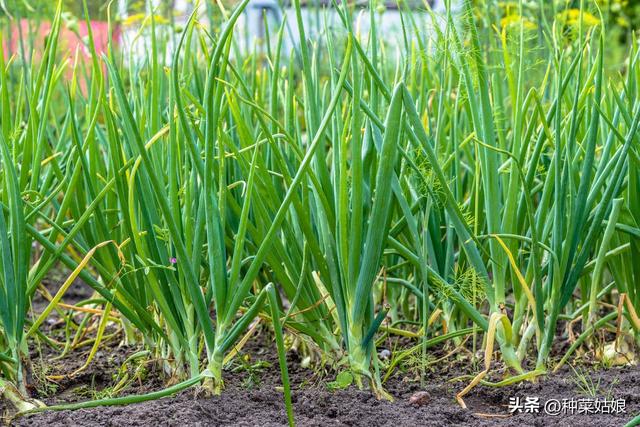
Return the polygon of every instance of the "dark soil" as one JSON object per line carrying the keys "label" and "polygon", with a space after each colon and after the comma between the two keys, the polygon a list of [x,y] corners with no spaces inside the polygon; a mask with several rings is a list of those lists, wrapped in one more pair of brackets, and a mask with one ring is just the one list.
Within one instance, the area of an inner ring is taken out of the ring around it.
{"label": "dark soil", "polygon": [[[370,391],[361,391],[353,386],[345,390],[330,391],[326,384],[335,378],[335,372],[323,373],[302,368],[298,356],[291,352],[288,363],[293,389],[294,413],[299,426],[450,426],[621,426],[640,412],[640,367],[603,369],[586,364],[575,371],[568,367],[535,383],[526,382],[501,388],[478,386],[464,398],[469,409],[462,409],[455,400],[455,395],[469,383],[469,378],[453,381],[459,376],[477,373],[468,363],[469,355],[453,356],[428,368],[423,387],[417,379],[417,369],[407,363],[385,382],[385,388],[395,399],[394,403],[377,400]],[[244,426],[283,426],[287,423],[275,346],[269,331],[265,329],[259,333],[246,345],[240,358],[225,374],[226,387],[221,396],[207,397],[190,390],[159,400],[119,407],[105,407],[73,411],[47,412],[13,420],[13,426],[179,426],[227,425]],[[56,354],[43,345],[32,348],[35,384],[33,395],[48,404],[79,401],[106,396],[117,380],[117,374],[123,362],[140,348],[118,345],[121,339],[113,339],[101,350],[88,368],[72,379],[64,376],[84,364],[90,345],[57,361],[50,360]],[[598,399],[624,399],[626,406],[623,414],[564,414],[556,416],[545,415],[544,403],[552,399],[585,399],[590,397],[587,389],[591,389]],[[160,369],[150,364],[139,379],[128,385],[119,395],[139,394],[162,389],[166,381]],[[521,398],[523,402],[526,397],[539,398],[542,405],[538,413],[522,413],[511,415],[508,408],[510,398]],[[71,301],[85,299],[90,295],[81,283]],[[420,405],[410,403],[410,398],[419,392],[427,392]],[[45,381],[41,366],[47,366],[46,375],[59,374],[64,378]],[[431,352],[435,358],[447,354],[451,349],[438,348]],[[503,378],[498,365],[489,380],[498,381]],[[578,378],[588,385],[580,388]],[[0,414],[5,409],[0,401]]]}

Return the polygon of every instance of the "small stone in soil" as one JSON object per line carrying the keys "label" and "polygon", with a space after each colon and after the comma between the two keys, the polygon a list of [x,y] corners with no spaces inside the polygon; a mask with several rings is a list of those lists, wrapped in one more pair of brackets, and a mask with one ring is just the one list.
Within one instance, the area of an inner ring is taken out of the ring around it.
{"label": "small stone in soil", "polygon": [[419,406],[423,406],[429,403],[431,399],[431,397],[429,393],[425,391],[420,391],[415,393],[410,397],[409,402],[412,404]]}

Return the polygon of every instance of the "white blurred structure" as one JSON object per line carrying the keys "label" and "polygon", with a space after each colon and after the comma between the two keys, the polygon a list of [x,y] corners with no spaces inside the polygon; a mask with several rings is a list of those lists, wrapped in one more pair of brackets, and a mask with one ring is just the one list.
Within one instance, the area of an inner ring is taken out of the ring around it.
{"label": "white blurred structure", "polygon": [[[152,36],[150,20],[146,18],[151,15],[151,11],[161,7],[168,0],[148,0],[145,14],[130,14],[129,9],[130,0],[117,0],[117,15],[121,23],[120,42],[124,63],[129,66],[142,66],[150,57],[149,53],[152,49]],[[170,26],[166,25],[166,19],[156,19],[156,36],[158,52],[161,63],[165,65],[170,65],[172,60],[175,42],[181,36]],[[194,9],[194,0],[173,0],[171,9],[177,29],[183,27],[186,23]]]}
{"label": "white blurred structure", "polygon": [[[265,49],[265,36],[268,29],[272,44],[276,43],[278,31],[284,23],[282,54],[287,55],[296,50],[300,44],[297,18],[292,0],[251,0],[238,21],[234,30],[234,39],[241,52],[248,53]],[[118,0],[118,14],[123,24],[121,31],[121,42],[125,63],[131,66],[141,65],[148,57],[147,53],[151,50],[151,34],[149,22],[143,27],[144,17],[129,16],[127,9],[128,0]],[[334,35],[346,32],[338,13],[334,8],[331,0],[302,0],[302,19],[307,40],[311,43],[321,42],[323,33],[328,32]],[[399,49],[403,42],[402,13],[395,0],[387,0],[373,13],[379,39],[384,41],[387,49]],[[445,0],[410,0],[411,6],[403,6],[402,10],[411,9],[413,23],[420,28],[420,37],[426,39],[433,33],[434,19],[427,10],[426,5],[434,12],[436,25],[444,26]],[[371,27],[371,15],[367,0],[358,0],[352,24],[362,41],[365,42]],[[171,61],[174,44],[178,36],[169,25],[157,25],[156,36],[163,41],[161,45],[164,51],[158,52],[164,64],[168,66]],[[172,10],[176,27],[183,27],[194,10],[196,0],[173,0]],[[198,14],[200,23],[207,23],[206,8],[201,4]],[[162,4],[163,0],[149,0],[153,10]],[[451,0],[451,7],[455,10],[459,4],[460,0]],[[405,17],[405,25],[411,30],[413,24]]]}
{"label": "white blurred structure", "polygon": [[[299,43],[298,34],[298,23],[295,10],[291,0],[251,0],[236,27],[235,33],[242,50],[251,51],[264,43],[266,29],[265,20],[269,28],[272,43],[275,43],[276,34],[283,22],[285,29],[283,52],[288,52],[297,47]],[[412,6],[402,9],[392,0],[387,0],[374,14],[379,38],[383,40],[389,49],[401,47],[403,38],[402,25],[402,10],[411,10],[413,19],[420,30],[421,37],[427,37],[433,32],[434,20],[422,0],[411,1]],[[313,43],[321,38],[322,33],[326,31],[336,34],[346,31],[335,8],[330,0],[302,0],[301,14],[307,40]],[[367,0],[357,2],[352,24],[362,41],[366,40],[371,27],[371,15]],[[445,0],[425,0],[436,17],[437,25],[444,26],[444,16],[446,9]],[[451,0],[452,7],[455,11],[458,0]],[[405,17],[405,24],[410,30],[412,26]]]}

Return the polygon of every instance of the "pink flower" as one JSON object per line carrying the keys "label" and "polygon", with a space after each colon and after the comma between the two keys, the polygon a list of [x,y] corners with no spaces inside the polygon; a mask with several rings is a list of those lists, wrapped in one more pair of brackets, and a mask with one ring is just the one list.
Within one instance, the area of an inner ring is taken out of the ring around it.
{"label": "pink flower", "polygon": [[177,264],[177,258],[173,257],[172,256],[169,260],[170,264]]}

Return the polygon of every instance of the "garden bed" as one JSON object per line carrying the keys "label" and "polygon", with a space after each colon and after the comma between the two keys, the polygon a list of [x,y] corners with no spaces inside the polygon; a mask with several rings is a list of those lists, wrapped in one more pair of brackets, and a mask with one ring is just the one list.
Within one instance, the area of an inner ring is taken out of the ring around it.
{"label": "garden bed", "polygon": [[[640,368],[630,367],[605,369],[585,362],[574,369],[568,366],[536,383],[525,382],[510,386],[495,388],[480,385],[464,398],[469,409],[462,409],[454,397],[470,380],[459,377],[478,373],[471,369],[467,355],[451,356],[446,363],[439,363],[427,369],[423,387],[412,368],[397,370],[385,384],[385,388],[395,398],[394,402],[379,400],[368,390],[360,391],[355,386],[331,391],[326,384],[335,378],[336,373],[326,368],[301,368],[301,361],[295,352],[289,352],[288,364],[293,391],[294,411],[297,423],[302,426],[340,425],[349,426],[418,425],[529,426],[573,426],[578,425],[621,426],[640,411]],[[264,327],[246,344],[237,360],[225,372],[226,388],[220,396],[206,397],[194,387],[175,396],[137,404],[35,414],[14,420],[12,424],[22,426],[71,425],[75,426],[208,425],[278,426],[287,424],[276,351],[271,332]],[[65,378],[52,382],[43,380],[41,366],[47,366],[47,374],[67,375],[83,365],[88,351],[75,351],[60,360],[50,361],[57,355],[46,346],[41,346],[42,354],[32,345],[34,395],[49,405],[61,404],[108,396],[122,364],[139,349],[134,346],[119,345],[121,337],[116,337],[101,348],[88,368],[73,378]],[[545,414],[543,406],[537,413],[509,414],[509,398],[539,398],[542,403],[552,399],[590,399],[589,391],[599,399],[621,399],[625,401],[625,412],[618,414],[565,414],[553,416]],[[157,366],[151,365],[142,381],[133,381],[120,395],[142,394],[163,389],[166,379]],[[79,281],[69,289],[65,300],[71,304],[90,297],[91,290]],[[450,352],[451,348],[438,347],[429,352],[431,357],[438,358]],[[558,338],[554,351],[560,354],[566,351],[566,338]],[[421,392],[429,393],[422,404],[410,403],[411,397]],[[491,379],[500,380],[500,366],[496,366]],[[44,305],[39,297],[34,300],[35,310]],[[53,293],[58,285],[50,281],[47,285]],[[62,331],[49,330],[52,337]],[[49,326],[57,325],[54,317]]]}
{"label": "garden bed", "polygon": [[[433,14],[402,7],[402,28],[390,35],[384,7],[353,8],[350,2],[332,2],[333,24],[317,9],[308,26],[304,17],[312,9],[294,0],[295,20],[266,19],[261,41],[242,28],[256,2],[248,0],[197,10],[184,22],[167,6],[132,15],[120,7],[106,10],[108,23],[94,27],[89,12],[72,14],[62,1],[36,19],[25,10],[13,19],[0,2],[0,128],[0,399],[0,416],[18,425],[454,425],[639,425],[640,299],[640,51],[636,42],[614,47],[611,23],[622,17],[602,10],[596,1],[541,2],[453,1]],[[135,22],[132,48],[107,38]]]}
{"label": "garden bed", "polygon": [[[429,373],[422,388],[419,383],[397,374],[385,385],[396,400],[392,403],[377,400],[370,391],[361,391],[354,387],[345,390],[329,391],[324,384],[314,380],[312,370],[296,368],[296,360],[290,360],[294,408],[297,423],[302,426],[340,425],[351,426],[412,425],[545,426],[573,426],[578,425],[621,426],[640,410],[640,370],[628,367],[597,371],[589,375],[602,391],[601,399],[609,392],[612,397],[626,400],[626,413],[616,415],[599,414],[550,416],[541,413],[510,416],[508,406],[510,397],[539,397],[542,402],[552,399],[574,399],[587,398],[576,384],[576,375],[568,368],[536,384],[526,383],[500,388],[478,387],[465,400],[470,409],[463,410],[455,400],[455,395],[465,384],[461,382],[451,383],[452,378],[467,372],[461,363]],[[173,397],[121,407],[108,407],[44,413],[15,420],[15,425],[26,426],[70,425],[83,426],[107,425],[128,426],[151,425],[213,425],[278,426],[287,424],[282,394],[277,390],[281,383],[276,354],[258,342],[261,337],[252,342],[248,352],[252,360],[267,362],[271,366],[258,372],[226,372],[227,386],[222,395],[214,397],[199,396],[193,388]],[[92,367],[79,378],[62,386],[58,393],[43,400],[51,404],[81,399],[77,392],[93,387],[104,388],[110,386],[109,377],[118,370],[118,362],[134,349],[119,348],[109,352],[103,351]],[[162,382],[152,377],[142,384],[128,389],[126,393],[143,393],[157,389]],[[409,403],[411,396],[420,391],[427,391],[431,398],[426,404],[419,406]],[[64,363],[71,369],[76,366],[71,360]]]}

